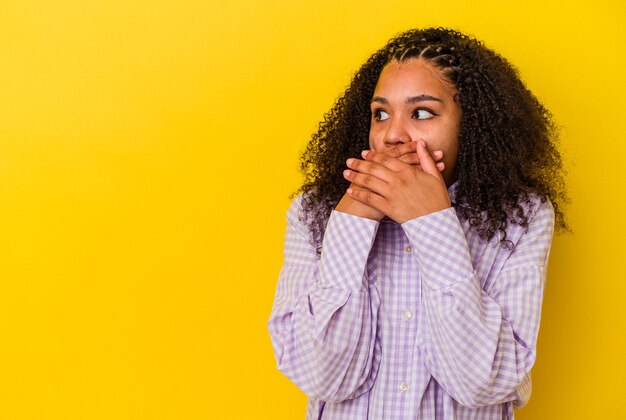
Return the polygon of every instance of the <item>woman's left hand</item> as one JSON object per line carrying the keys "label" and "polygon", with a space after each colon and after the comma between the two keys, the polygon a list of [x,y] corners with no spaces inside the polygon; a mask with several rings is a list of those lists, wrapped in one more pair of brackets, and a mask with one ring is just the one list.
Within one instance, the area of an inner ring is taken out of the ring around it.
{"label": "woman's left hand", "polygon": [[347,166],[351,169],[344,171],[344,177],[353,183],[348,190],[348,194],[354,199],[380,211],[398,223],[402,223],[408,220],[441,210],[449,208],[451,204],[445,182],[433,159],[427,149],[424,141],[418,141],[416,150],[419,161],[419,166],[405,163],[394,157],[371,150],[362,152],[365,160],[353,159],[348,159]]}

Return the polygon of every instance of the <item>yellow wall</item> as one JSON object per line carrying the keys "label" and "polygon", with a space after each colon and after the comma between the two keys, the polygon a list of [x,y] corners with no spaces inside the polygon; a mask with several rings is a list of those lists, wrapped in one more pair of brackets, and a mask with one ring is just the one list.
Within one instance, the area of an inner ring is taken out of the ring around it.
{"label": "yellow wall", "polygon": [[625,419],[626,346],[624,181],[625,143],[626,6],[623,1],[561,2],[531,0],[516,2],[321,1],[311,2],[101,0],[30,1],[0,1],[0,383],[0,419],[303,419],[305,396],[277,371],[266,327],[281,261],[287,195],[300,183],[297,159],[309,136],[362,61],[396,32],[415,26],[446,25],[474,34],[517,64],[527,82],[563,125],[562,143],[568,165],[571,197],[570,222],[576,234],[555,238],[535,364],[533,394],[529,405],[516,413],[518,419]]}

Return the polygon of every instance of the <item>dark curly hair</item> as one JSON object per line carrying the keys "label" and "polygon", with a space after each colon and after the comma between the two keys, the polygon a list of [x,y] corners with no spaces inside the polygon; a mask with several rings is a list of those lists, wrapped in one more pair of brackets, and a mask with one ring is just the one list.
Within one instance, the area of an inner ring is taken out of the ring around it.
{"label": "dark curly hair", "polygon": [[370,104],[378,78],[384,66],[392,60],[404,61],[414,57],[425,60],[441,71],[442,75],[457,87],[462,113],[455,178],[457,182],[456,207],[460,218],[467,220],[483,240],[490,240],[498,231],[501,244],[510,248],[505,232],[508,222],[528,227],[530,207],[534,193],[544,202],[549,199],[554,206],[556,230],[568,230],[562,209],[567,200],[561,158],[557,147],[558,133],[551,114],[523,84],[516,69],[505,59],[479,41],[456,31],[444,28],[411,29],[393,38],[381,49],[372,55],[356,73],[345,92],[324,117],[301,157],[301,168],[305,182],[291,197],[302,192],[302,222],[309,227],[311,238],[319,253],[324,232],[330,214],[345,193],[349,183],[342,175],[346,159],[360,155],[361,151],[369,148],[369,133],[371,117]]}

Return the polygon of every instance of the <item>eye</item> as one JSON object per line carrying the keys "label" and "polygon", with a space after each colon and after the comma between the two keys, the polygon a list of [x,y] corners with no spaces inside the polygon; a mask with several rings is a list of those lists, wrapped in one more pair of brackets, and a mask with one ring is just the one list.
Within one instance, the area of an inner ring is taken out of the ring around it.
{"label": "eye", "polygon": [[432,118],[437,115],[433,112],[427,109],[421,108],[414,110],[413,117],[419,120],[423,120]]}
{"label": "eye", "polygon": [[373,113],[373,118],[378,121],[383,121],[389,119],[389,117],[388,113],[381,109],[375,109]]}

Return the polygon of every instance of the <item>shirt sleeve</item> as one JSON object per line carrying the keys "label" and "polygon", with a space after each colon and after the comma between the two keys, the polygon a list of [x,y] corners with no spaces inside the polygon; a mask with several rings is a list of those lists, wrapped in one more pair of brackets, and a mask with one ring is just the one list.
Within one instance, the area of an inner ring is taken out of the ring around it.
{"label": "shirt sleeve", "polygon": [[376,288],[368,282],[366,271],[367,261],[379,224],[375,221],[332,210],[324,235],[321,258],[310,243],[308,229],[299,219],[301,209],[299,196],[292,204],[287,215],[287,227],[284,251],[284,264],[281,270],[268,326],[279,369],[309,396],[328,402],[339,402],[359,396],[370,389],[373,384],[380,359],[380,344],[376,337],[376,327],[380,298]]}
{"label": "shirt sleeve", "polygon": [[530,396],[530,371],[535,361],[537,340],[548,259],[554,224],[554,211],[552,205],[548,202],[536,205],[527,230],[518,240],[488,294],[482,289],[471,259],[466,237],[454,209],[450,208],[405,222],[402,226],[416,251],[422,284],[422,298],[419,339],[419,345],[426,357],[425,363],[434,378],[460,404],[472,408],[512,401],[515,407],[523,406]]}

